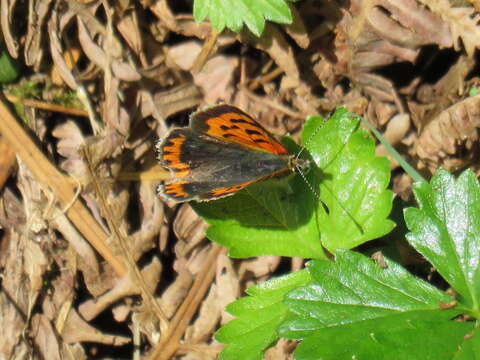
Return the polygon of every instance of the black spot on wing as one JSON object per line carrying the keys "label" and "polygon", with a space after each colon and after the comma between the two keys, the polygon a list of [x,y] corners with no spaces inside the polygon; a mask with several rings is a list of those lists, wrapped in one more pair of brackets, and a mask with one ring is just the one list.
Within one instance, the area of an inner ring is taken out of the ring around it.
{"label": "black spot on wing", "polygon": [[244,119],[243,119],[237,118],[239,119],[230,119],[230,122],[235,123],[239,123],[246,124],[244,123],[251,124],[251,122]]}
{"label": "black spot on wing", "polygon": [[246,129],[245,132],[249,135],[258,135],[262,136],[262,133],[256,130]]}

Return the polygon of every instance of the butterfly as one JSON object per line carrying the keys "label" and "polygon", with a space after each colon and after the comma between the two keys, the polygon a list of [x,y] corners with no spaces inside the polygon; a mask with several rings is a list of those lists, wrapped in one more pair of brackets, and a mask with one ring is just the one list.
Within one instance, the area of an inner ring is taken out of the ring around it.
{"label": "butterfly", "polygon": [[236,107],[225,104],[220,104],[192,113],[189,120],[189,126],[184,128],[174,128],[162,139],[156,143],[157,157],[161,165],[171,172],[172,178],[158,186],[158,193],[165,198],[179,203],[192,200],[203,201],[212,200],[232,195],[251,184],[283,174],[303,169],[309,166],[309,161],[292,154],[252,117]]}

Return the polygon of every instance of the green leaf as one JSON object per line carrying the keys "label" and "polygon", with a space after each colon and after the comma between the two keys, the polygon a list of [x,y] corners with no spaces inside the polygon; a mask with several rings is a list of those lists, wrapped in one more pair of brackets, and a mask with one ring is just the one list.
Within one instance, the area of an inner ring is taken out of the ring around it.
{"label": "green leaf", "polygon": [[472,333],[465,335],[465,340],[458,350],[457,354],[452,358],[455,360],[463,360],[480,359],[480,338],[477,327]]}
{"label": "green leaf", "polygon": [[0,83],[8,83],[14,81],[18,77],[19,73],[19,69],[20,67],[19,62],[10,57],[7,50],[3,49],[0,45]]}
{"label": "green leaf", "polygon": [[327,208],[328,212],[322,207],[318,207],[318,221],[321,232],[321,241],[324,247],[333,252],[338,248],[350,249],[369,240],[383,236],[393,229],[394,223],[387,218],[392,208],[393,193],[386,189],[390,180],[390,169],[388,159],[375,156],[375,145],[373,141],[365,131],[358,129],[359,117],[347,112],[344,108],[338,110],[324,126],[320,127],[323,120],[318,117],[311,117],[307,122],[302,135],[302,139],[321,172],[320,179],[320,198]]}
{"label": "green leaf", "polygon": [[469,92],[469,96],[473,96],[471,97],[478,95],[480,93],[479,88],[474,86],[475,87],[470,88]]}
{"label": "green leaf", "polygon": [[304,340],[295,350],[295,360],[333,359],[338,360],[362,359],[375,360],[393,359],[398,360],[422,360],[429,359],[433,360],[452,359],[457,349],[464,341],[464,337],[474,328],[475,324],[448,321],[453,312],[438,310],[430,315],[424,312],[415,312],[393,316],[388,318],[381,318],[376,321],[367,321],[362,324],[351,324],[338,328],[334,327],[325,331],[319,331]]}
{"label": "green leaf", "polygon": [[407,236],[407,240],[431,263],[447,282],[459,293],[461,302],[467,307],[471,308],[472,315],[479,317],[480,272],[479,267],[480,241],[480,191],[478,182],[473,172],[468,170],[461,174],[457,180],[445,170],[439,170],[432,179],[430,184],[423,182],[415,184],[413,189],[420,208],[409,208],[405,210],[405,219],[410,232]]}
{"label": "green leaf", "polygon": [[414,277],[400,266],[387,259],[387,267],[383,270],[370,259],[352,252],[341,250],[336,253],[335,262],[325,261],[313,261],[308,264],[308,270],[312,277],[312,282],[289,293],[284,302],[290,311],[297,314],[296,318],[287,319],[280,327],[280,335],[290,338],[304,340],[296,349],[295,359],[446,359],[452,357],[464,340],[464,336],[476,326],[473,322],[459,322],[449,320],[461,313],[456,309],[442,310],[439,304],[452,302],[451,298],[427,283]]}
{"label": "green leaf", "polygon": [[299,286],[307,284],[310,280],[310,275],[305,269],[292,274],[267,281],[259,285],[247,289],[249,296],[238,300],[228,306],[226,310],[237,318],[224,325],[215,335],[216,340],[228,345],[221,353],[219,359],[246,360],[263,358],[263,351],[278,339],[277,329],[280,323],[288,317],[288,310],[282,302],[286,293]]}
{"label": "green leaf", "polygon": [[290,24],[292,21],[292,16],[289,8],[285,0],[195,0],[193,10],[194,17],[197,22],[202,21],[208,17],[213,27],[220,33],[226,27],[238,33],[245,23],[250,31],[259,37],[262,33],[265,25],[265,19],[279,23]]}
{"label": "green leaf", "polygon": [[[206,203],[192,203],[193,208],[211,225],[207,232],[209,239],[229,248],[229,255],[233,257],[242,257],[272,255],[322,259],[325,255],[322,245],[333,253],[338,248],[350,248],[388,233],[394,226],[393,222],[386,219],[392,207],[392,193],[385,189],[389,182],[389,168],[387,159],[374,157],[374,143],[363,130],[358,129],[358,119],[341,108],[322,128],[321,118],[313,117],[307,121],[302,137],[316,164],[322,167],[321,171],[315,168],[310,170],[305,176],[308,183],[298,174],[282,180],[274,179],[249,186],[235,196]],[[309,187],[317,189],[320,182],[319,194],[327,209],[318,200]]]}
{"label": "green leaf", "polygon": [[296,256],[306,258],[325,258],[324,251],[319,240],[319,233],[313,213],[317,203],[301,177],[295,175],[283,180],[274,179],[249,186],[234,196],[210,202],[192,203],[192,207],[211,225],[207,231],[207,237],[211,240],[229,248],[229,256],[236,257],[246,257],[266,255]]}

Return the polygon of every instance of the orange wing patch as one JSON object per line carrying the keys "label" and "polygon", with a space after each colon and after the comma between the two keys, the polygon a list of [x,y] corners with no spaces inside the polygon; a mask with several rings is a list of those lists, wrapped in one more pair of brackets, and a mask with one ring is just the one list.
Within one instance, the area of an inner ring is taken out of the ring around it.
{"label": "orange wing patch", "polygon": [[232,195],[240,190],[253,183],[257,181],[258,180],[254,180],[246,183],[228,187],[220,188],[213,190],[209,192],[203,196],[207,199],[217,198],[224,197],[231,195]]}
{"label": "orange wing patch", "polygon": [[183,185],[188,183],[184,181],[185,182],[179,182],[168,184],[160,185],[160,193],[165,195],[174,199],[182,199],[190,197],[190,193],[189,195],[185,190]]}
{"label": "orange wing patch", "polygon": [[270,135],[264,128],[248,115],[237,108],[227,105],[219,105],[193,114],[191,118],[191,127],[208,135],[224,141],[233,142],[258,151],[264,151],[275,154],[288,154],[288,150]]}
{"label": "orange wing patch", "polygon": [[175,176],[178,178],[183,178],[189,175],[190,166],[180,160],[182,146],[186,139],[184,135],[179,134],[177,137],[171,136],[167,136],[164,143],[157,145],[159,153],[159,160],[166,166],[175,171]]}

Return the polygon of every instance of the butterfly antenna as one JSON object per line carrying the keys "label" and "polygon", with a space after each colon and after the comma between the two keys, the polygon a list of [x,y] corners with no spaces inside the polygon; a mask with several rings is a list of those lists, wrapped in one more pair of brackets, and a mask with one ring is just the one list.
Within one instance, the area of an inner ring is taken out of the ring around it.
{"label": "butterfly antenna", "polygon": [[[352,221],[363,236],[364,233],[363,228],[343,205],[341,202],[333,192],[327,185],[326,188],[336,200],[339,204],[341,208],[348,216]],[[297,171],[300,175],[311,191],[317,199],[321,202],[323,206],[325,206],[321,200],[319,195],[312,185],[307,179],[300,166],[295,164]],[[323,124],[328,120],[324,119],[323,123],[317,126],[307,140],[295,157],[295,160],[298,160],[301,154],[309,144],[321,128]]]}
{"label": "butterfly antenna", "polygon": [[314,130],[312,134],[308,137],[307,141],[303,145],[300,150],[297,154],[295,158],[296,165],[295,166],[297,171],[300,175],[309,188],[316,198],[320,201],[320,197],[318,193],[307,179],[301,168],[298,164],[298,160],[300,156],[302,153],[310,143],[315,136],[322,127],[322,125],[328,120],[324,119],[323,123],[317,126]]}
{"label": "butterfly antenna", "polygon": [[329,191],[332,196],[337,202],[342,210],[344,211],[354,224],[355,226],[361,234],[362,235],[364,235],[364,233],[363,229],[361,225],[353,216],[348,209],[345,208],[340,200],[329,187],[325,185],[325,188]]}
{"label": "butterfly antenna", "polygon": [[306,142],[303,145],[300,150],[297,154],[295,159],[298,160],[301,154],[310,143],[315,136],[322,127],[323,124],[324,123],[328,120],[324,119],[323,123],[321,124],[316,127],[313,132],[308,138]]}
{"label": "butterfly antenna", "polygon": [[302,169],[299,165],[295,165],[297,171],[300,175],[304,181],[307,185],[307,186],[311,191],[314,195],[318,201],[321,201],[318,193],[307,179],[305,175],[302,170]]}

